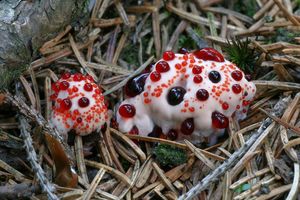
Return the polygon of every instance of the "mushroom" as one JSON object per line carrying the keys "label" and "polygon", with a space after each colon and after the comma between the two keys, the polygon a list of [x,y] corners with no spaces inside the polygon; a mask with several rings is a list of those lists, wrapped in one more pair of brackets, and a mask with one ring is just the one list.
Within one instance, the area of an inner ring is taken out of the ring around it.
{"label": "mushroom", "polygon": [[134,129],[134,132],[144,136],[152,133],[155,128],[160,127],[163,133],[169,138],[175,140],[179,140],[184,138],[195,139],[204,136],[209,136],[224,132],[224,129],[228,127],[230,117],[234,115],[240,120],[245,118],[249,105],[253,99],[256,91],[256,87],[240,69],[234,64],[224,59],[223,55],[213,48],[204,48],[190,53],[184,50],[177,54],[170,51],[163,52],[163,58],[153,65],[150,71],[139,75],[128,82],[125,87],[125,94],[129,97],[120,104],[117,114],[117,121],[119,125],[119,130],[125,132],[129,132]]}
{"label": "mushroom", "polygon": [[107,108],[104,102],[104,97],[100,88],[94,82],[93,78],[89,75],[85,76],[80,73],[77,73],[73,75],[67,72],[68,73],[64,73],[58,81],[52,84],[53,93],[50,98],[55,102],[52,111],[51,121],[61,134],[66,135],[72,128],[75,132],[75,133],[82,136],[87,135],[96,130],[99,130],[105,123],[108,119],[108,113]]}

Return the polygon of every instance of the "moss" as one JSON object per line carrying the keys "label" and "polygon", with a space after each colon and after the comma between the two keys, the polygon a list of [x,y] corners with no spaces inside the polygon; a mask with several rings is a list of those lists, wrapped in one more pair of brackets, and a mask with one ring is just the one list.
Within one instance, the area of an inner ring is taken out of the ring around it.
{"label": "moss", "polygon": [[155,155],[156,159],[156,160],[160,165],[161,167],[168,168],[172,168],[184,163],[187,161],[187,156],[186,152],[182,149],[176,148],[176,147],[164,144],[159,144],[158,146],[154,148],[153,154]]}
{"label": "moss", "polygon": [[275,33],[275,35],[271,38],[269,42],[271,43],[278,42],[285,42],[294,43],[294,39],[295,37],[299,37],[300,35],[300,33],[298,32],[293,32],[288,30],[284,28],[278,28]]}
{"label": "moss", "polygon": [[254,17],[253,16],[257,11],[259,7],[258,6],[256,2],[256,0],[236,0],[234,4],[234,10],[238,12],[242,13],[250,17]]}
{"label": "moss", "polygon": [[0,71],[0,91],[3,91],[5,89],[9,89],[11,86],[12,81],[18,78],[23,72],[27,67],[25,64],[24,66],[14,67],[16,68],[2,69]]}

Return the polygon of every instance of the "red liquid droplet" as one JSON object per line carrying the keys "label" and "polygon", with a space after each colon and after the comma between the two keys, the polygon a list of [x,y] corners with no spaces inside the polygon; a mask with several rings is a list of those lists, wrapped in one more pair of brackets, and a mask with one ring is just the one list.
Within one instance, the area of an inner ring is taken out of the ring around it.
{"label": "red liquid droplet", "polygon": [[135,116],[136,110],[134,106],[130,104],[124,104],[120,106],[119,109],[119,113],[122,117],[127,118],[131,118]]}
{"label": "red liquid droplet", "polygon": [[156,82],[160,80],[161,78],[161,74],[159,72],[155,71],[150,74],[150,79],[154,82]]}
{"label": "red liquid droplet", "polygon": [[129,134],[134,135],[138,135],[139,133],[139,131],[137,127],[135,125],[129,132]]}
{"label": "red liquid droplet", "polygon": [[75,81],[79,81],[83,80],[83,75],[79,73],[75,73],[77,74],[74,74],[73,79]]}
{"label": "red liquid droplet", "polygon": [[92,82],[95,82],[93,77],[89,75],[87,75],[86,78]]}
{"label": "red liquid droplet", "polygon": [[219,72],[217,71],[211,71],[208,76],[209,76],[209,80],[214,83],[216,83],[220,82],[221,78],[221,76]]}
{"label": "red liquid droplet", "polygon": [[231,75],[234,80],[239,81],[243,78],[243,75],[241,71],[237,70],[236,70],[232,72]]}
{"label": "red liquid droplet", "polygon": [[126,83],[125,88],[125,92],[127,96],[132,97],[136,96],[144,91],[144,87],[145,83],[146,80],[149,75],[149,73],[143,73],[131,79]]}
{"label": "red liquid droplet", "polygon": [[175,57],[175,56],[174,52],[170,51],[165,51],[163,54],[163,59],[167,61],[173,60]]}
{"label": "red liquid droplet", "polygon": [[169,64],[165,61],[159,61],[156,65],[156,71],[160,73],[162,73],[166,72],[170,70],[170,68]]}
{"label": "red liquid droplet", "polygon": [[200,74],[202,71],[202,67],[201,67],[197,65],[195,65],[192,70],[192,73],[195,74]]}
{"label": "red liquid droplet", "polygon": [[81,107],[85,107],[89,106],[89,102],[90,103],[88,98],[84,97],[81,97],[78,101],[78,105]]}
{"label": "red liquid droplet", "polygon": [[64,73],[63,73],[61,77],[63,79],[67,79],[71,77],[71,74],[68,72]]}
{"label": "red liquid droplet", "polygon": [[219,62],[224,62],[224,58],[223,55],[216,50],[212,48],[202,48],[204,49],[194,51],[193,53],[196,57],[196,58],[204,60],[207,60]]}
{"label": "red liquid droplet", "polygon": [[242,90],[241,86],[239,84],[236,84],[232,85],[232,91],[237,94],[239,94]]}
{"label": "red liquid droplet", "polygon": [[82,122],[82,118],[80,117],[79,116],[76,120],[77,123],[81,123]]}
{"label": "red liquid droplet", "polygon": [[59,94],[55,93],[51,95],[50,94],[50,99],[53,100],[54,100],[59,96],[57,95]]}
{"label": "red liquid droplet", "polygon": [[227,110],[229,107],[228,103],[226,102],[225,101],[222,105],[222,108],[225,110]]}
{"label": "red liquid droplet", "polygon": [[212,119],[212,125],[214,128],[223,129],[228,127],[229,123],[229,121],[227,117],[221,113],[217,111],[216,111],[214,112],[213,112],[211,117]]}
{"label": "red liquid droplet", "polygon": [[186,135],[191,135],[193,133],[194,129],[194,122],[192,118],[190,118],[186,119],[186,120],[182,122],[181,127],[180,129],[183,134]]}
{"label": "red liquid droplet", "polygon": [[72,107],[72,103],[70,99],[68,98],[64,99],[60,102],[60,109],[63,111],[68,110]]}
{"label": "red liquid droplet", "polygon": [[86,83],[84,86],[84,90],[89,92],[93,90],[93,87],[91,83]]}
{"label": "red liquid droplet", "polygon": [[182,48],[179,49],[179,53],[181,54],[185,54],[189,53],[187,49],[182,47]]}
{"label": "red liquid droplet", "polygon": [[167,133],[167,135],[169,139],[174,141],[175,140],[178,138],[178,132],[176,130],[172,129],[168,131],[170,132]]}
{"label": "red liquid droplet", "polygon": [[52,90],[57,93],[60,91],[59,85],[56,84],[58,83],[52,83],[51,86]]}
{"label": "red liquid droplet", "polygon": [[203,79],[200,75],[196,75],[193,79],[194,83],[196,83],[197,84],[202,82],[203,80]]}
{"label": "red liquid droplet", "polygon": [[64,81],[60,82],[59,88],[62,90],[67,90],[69,87],[69,83],[67,81]]}
{"label": "red liquid droplet", "polygon": [[248,75],[245,75],[245,77],[247,81],[251,81],[252,79],[251,75],[250,74],[246,74]]}
{"label": "red liquid droplet", "polygon": [[199,89],[196,94],[197,99],[201,101],[204,101],[208,99],[209,98],[209,94],[207,90],[203,89]]}

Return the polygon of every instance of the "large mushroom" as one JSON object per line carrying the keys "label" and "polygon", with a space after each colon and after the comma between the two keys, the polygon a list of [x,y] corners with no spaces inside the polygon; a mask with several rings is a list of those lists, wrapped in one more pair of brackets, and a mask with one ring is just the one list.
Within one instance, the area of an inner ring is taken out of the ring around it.
{"label": "large mushroom", "polygon": [[199,136],[208,136],[215,135],[224,131],[228,126],[229,122],[228,118],[234,115],[239,119],[245,118],[250,102],[252,101],[256,91],[256,87],[242,71],[234,64],[224,59],[223,55],[212,48],[206,48],[189,53],[184,51],[180,53],[176,54],[171,51],[167,51],[163,53],[163,58],[156,63],[149,72],[141,74],[129,81],[125,87],[125,92],[128,98],[124,100],[118,108],[117,119],[119,125],[119,129],[124,132],[129,132],[135,130],[134,132],[145,136],[152,133],[153,129],[160,127],[163,133],[171,139],[175,139],[179,140],[184,138],[193,139],[199,138]]}
{"label": "large mushroom", "polygon": [[83,136],[91,133],[96,130],[99,130],[105,123],[108,119],[108,113],[101,90],[94,82],[93,78],[89,75],[85,76],[80,73],[77,73],[73,75],[69,73],[64,73],[58,81],[52,84],[53,95],[52,93],[51,98],[55,103],[52,112],[51,121],[55,127],[59,130],[61,134],[66,135],[72,128],[76,134]]}

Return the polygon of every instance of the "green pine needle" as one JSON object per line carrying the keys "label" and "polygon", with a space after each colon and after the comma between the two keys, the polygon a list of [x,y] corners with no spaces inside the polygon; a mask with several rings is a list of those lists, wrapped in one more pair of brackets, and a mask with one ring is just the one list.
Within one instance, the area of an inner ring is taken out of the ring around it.
{"label": "green pine needle", "polygon": [[254,50],[250,48],[249,47],[250,40],[248,38],[244,41],[238,40],[232,40],[232,42],[231,44],[228,40],[228,43],[224,50],[226,51],[229,60],[234,63],[241,69],[245,72],[248,73],[253,73],[256,60],[257,60],[257,57]]}

